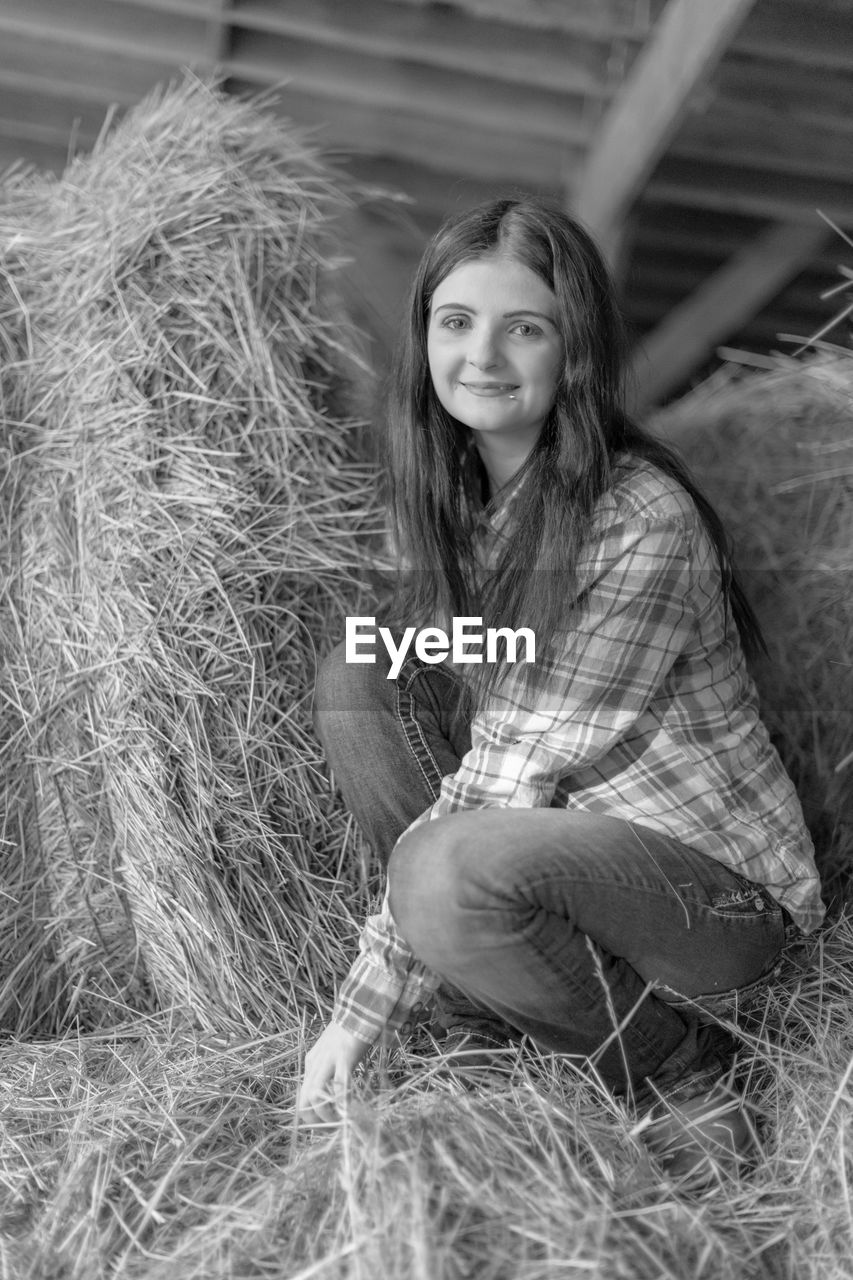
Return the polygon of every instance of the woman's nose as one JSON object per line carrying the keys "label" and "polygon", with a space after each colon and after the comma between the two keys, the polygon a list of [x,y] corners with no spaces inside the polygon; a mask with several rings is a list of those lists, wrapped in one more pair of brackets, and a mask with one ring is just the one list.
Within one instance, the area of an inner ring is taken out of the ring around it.
{"label": "woman's nose", "polygon": [[485,330],[480,330],[472,334],[467,354],[467,361],[475,368],[484,369],[493,367],[500,362],[501,357],[499,345],[494,335]]}

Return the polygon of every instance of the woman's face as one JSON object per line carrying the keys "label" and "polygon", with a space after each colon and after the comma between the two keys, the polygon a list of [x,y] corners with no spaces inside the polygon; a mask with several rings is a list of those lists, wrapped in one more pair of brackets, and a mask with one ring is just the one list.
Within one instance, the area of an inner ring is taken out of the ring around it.
{"label": "woman's face", "polygon": [[429,367],[434,389],[445,410],[476,433],[497,433],[530,451],[555,400],[564,358],[564,344],[557,325],[557,303],[551,288],[536,274],[517,259],[500,253],[460,263],[436,288],[430,309],[427,338]]}

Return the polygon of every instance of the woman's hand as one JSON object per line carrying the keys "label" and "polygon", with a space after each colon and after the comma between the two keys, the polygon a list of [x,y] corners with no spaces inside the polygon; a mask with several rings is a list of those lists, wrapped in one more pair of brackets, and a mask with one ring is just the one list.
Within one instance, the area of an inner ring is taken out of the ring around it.
{"label": "woman's hand", "polygon": [[330,1023],[306,1055],[303,1079],[297,1095],[297,1111],[300,1121],[307,1124],[334,1122],[338,1117],[338,1108],[347,1096],[353,1070],[370,1049],[369,1045],[335,1023]]}

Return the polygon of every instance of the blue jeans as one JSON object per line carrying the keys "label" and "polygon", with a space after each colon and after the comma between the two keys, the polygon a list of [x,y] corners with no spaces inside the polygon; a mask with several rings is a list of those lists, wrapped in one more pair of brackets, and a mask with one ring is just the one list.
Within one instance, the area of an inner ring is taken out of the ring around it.
{"label": "blue jeans", "polygon": [[767,892],[706,855],[652,829],[622,819],[557,808],[523,810],[499,808],[458,812],[422,825],[400,839],[407,826],[432,804],[444,775],[455,771],[471,740],[455,677],[445,668],[407,659],[396,681],[387,679],[388,664],[347,665],[340,645],[321,666],[315,698],[315,723],[343,797],[388,873],[391,910],[401,934],[419,959],[442,978],[440,1000],[447,1021],[482,1019],[548,1050],[588,1059],[614,1092],[682,1101],[708,1089],[729,1070],[735,1042],[715,1019],[743,1012],[764,990],[786,939],[788,916]]}

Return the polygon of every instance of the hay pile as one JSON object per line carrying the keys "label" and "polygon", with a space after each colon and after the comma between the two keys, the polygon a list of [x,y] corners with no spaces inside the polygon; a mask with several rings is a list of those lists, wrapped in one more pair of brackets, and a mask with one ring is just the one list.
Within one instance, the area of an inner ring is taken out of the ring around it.
{"label": "hay pile", "polygon": [[589,1083],[564,1059],[525,1053],[507,1076],[489,1083],[472,1071],[467,1088],[440,1075],[440,1059],[413,1058],[401,1064],[402,1083],[367,1082],[340,1125],[305,1136],[294,1123],[293,1101],[302,1057],[297,1035],[287,1034],[222,1048],[153,1018],[92,1034],[0,1048],[0,1098],[7,1102],[0,1134],[0,1265],[20,1280],[81,1276],[88,1280],[262,1280],[271,1276],[321,1280],[543,1280],[547,1277],[609,1277],[631,1280],[848,1280],[853,1240],[851,1207],[853,923],[849,918],[809,941],[768,1002],[766,1023],[742,1044],[741,1067],[751,1078],[750,1103],[763,1146],[753,1171],[694,1196],[662,1174],[643,1146],[642,1119]]}
{"label": "hay pile", "polygon": [[853,536],[853,351],[826,346],[804,359],[779,358],[777,367],[764,372],[722,373],[657,416],[651,425],[683,451],[732,534],[745,586],[764,628],[770,656],[753,664],[764,718],[797,786],[814,840],[828,899],[849,895],[853,858]]}
{"label": "hay pile", "polygon": [[347,819],[333,804],[309,727],[316,651],[332,642],[357,599],[357,534],[371,518],[370,477],[356,459],[352,380],[358,377],[357,345],[326,285],[337,262],[333,220],[351,200],[312,147],[261,110],[191,80],[150,97],[56,179],[23,173],[9,174],[0,201],[0,340],[2,344],[2,698],[3,843],[0,847],[0,1027],[22,1034],[114,1021],[131,1009],[176,1008],[207,1028],[282,1026],[308,1000],[321,1002],[345,962],[354,925],[332,894],[334,878],[347,875]]}

